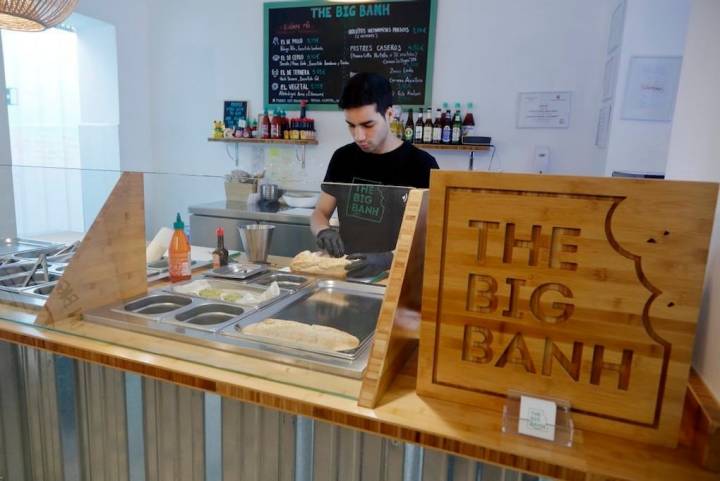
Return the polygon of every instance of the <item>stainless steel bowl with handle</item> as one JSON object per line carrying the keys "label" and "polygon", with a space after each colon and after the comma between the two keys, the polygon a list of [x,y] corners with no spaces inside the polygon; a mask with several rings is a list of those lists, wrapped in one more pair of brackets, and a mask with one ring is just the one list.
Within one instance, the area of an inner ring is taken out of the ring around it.
{"label": "stainless steel bowl with handle", "polygon": [[260,184],[260,194],[261,200],[270,201],[277,201],[279,198],[279,190],[277,184]]}

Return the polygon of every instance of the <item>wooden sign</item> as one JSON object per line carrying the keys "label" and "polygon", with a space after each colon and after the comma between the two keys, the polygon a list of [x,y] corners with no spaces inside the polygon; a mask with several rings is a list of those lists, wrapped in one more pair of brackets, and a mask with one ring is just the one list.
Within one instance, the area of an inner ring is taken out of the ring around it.
{"label": "wooden sign", "polygon": [[36,324],[51,325],[57,321],[80,315],[87,311],[110,303],[128,299],[147,292],[147,283],[145,243],[144,181],[142,173],[123,172],[64,272],[36,320]]}
{"label": "wooden sign", "polygon": [[718,186],[711,183],[433,171],[432,175],[423,297],[418,384],[419,394],[500,409],[509,390],[570,401],[576,427],[669,446],[676,445],[687,383]]}

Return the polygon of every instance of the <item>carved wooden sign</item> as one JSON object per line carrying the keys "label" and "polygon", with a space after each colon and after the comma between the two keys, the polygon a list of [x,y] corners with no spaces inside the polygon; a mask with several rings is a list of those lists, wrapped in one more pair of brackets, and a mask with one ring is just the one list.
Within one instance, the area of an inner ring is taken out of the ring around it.
{"label": "carved wooden sign", "polygon": [[500,409],[509,390],[570,400],[576,427],[672,446],[676,445],[690,362],[718,187],[710,183],[455,172],[432,172],[425,270],[418,389],[420,394]]}

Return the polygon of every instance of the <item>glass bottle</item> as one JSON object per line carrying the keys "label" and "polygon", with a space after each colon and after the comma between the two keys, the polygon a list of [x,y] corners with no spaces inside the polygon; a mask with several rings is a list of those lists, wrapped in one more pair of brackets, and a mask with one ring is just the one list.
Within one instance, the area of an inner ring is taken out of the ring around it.
{"label": "glass bottle", "polygon": [[431,107],[427,107],[425,122],[423,128],[423,143],[428,144],[432,144],[433,131],[432,112]]}
{"label": "glass bottle", "polygon": [[217,241],[217,248],[213,251],[212,256],[212,260],[213,268],[217,268],[219,267],[228,265],[229,259],[229,254],[228,250],[224,247],[224,230],[222,227],[218,227],[216,231]]}
{"label": "glass bottle", "polygon": [[412,142],[414,137],[414,126],[413,109],[410,107],[405,124],[403,140],[408,142]]}
{"label": "glass bottle", "polygon": [[442,112],[439,107],[436,112],[436,116],[434,121],[432,133],[432,143],[437,144],[441,143],[442,137]]}
{"label": "glass bottle", "polygon": [[462,135],[464,139],[464,137],[474,135],[475,123],[472,111],[473,105],[471,102],[467,104],[467,111],[462,123]]}
{"label": "glass bottle", "polygon": [[423,118],[422,109],[419,109],[418,117],[416,122],[414,126],[414,143],[418,144],[423,143]]}

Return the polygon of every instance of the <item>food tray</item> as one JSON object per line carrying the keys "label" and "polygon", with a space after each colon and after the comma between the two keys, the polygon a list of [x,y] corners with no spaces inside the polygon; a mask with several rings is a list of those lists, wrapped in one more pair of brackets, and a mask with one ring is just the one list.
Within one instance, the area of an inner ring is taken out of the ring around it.
{"label": "food tray", "polygon": [[[259,312],[252,314],[221,330],[220,334],[228,336],[242,338],[273,345],[297,352],[302,351],[350,360],[354,359],[366,349],[372,338],[377,322],[384,295],[384,287],[366,285],[333,280],[320,280],[315,284],[299,291],[294,295]],[[310,346],[273,338],[248,335],[241,332],[244,327],[261,321],[268,318],[296,321],[309,324],[318,324],[341,330],[358,338],[360,344],[355,349],[344,351],[331,351],[320,349],[314,349]]]}
{"label": "food tray", "polygon": [[259,277],[259,278],[247,281],[257,285],[268,286],[273,282],[277,282],[280,288],[296,291],[312,282],[308,277],[298,275],[286,272],[273,271]]}
{"label": "food tray", "polygon": [[243,280],[261,273],[267,271],[267,267],[258,264],[238,263],[231,263],[231,264],[210,270],[205,275],[210,277],[214,277],[237,280]]}
{"label": "food tray", "polygon": [[257,295],[262,294],[268,287],[222,279],[202,278],[200,279],[195,279],[163,288],[167,291],[210,301],[216,301],[225,302],[232,305],[238,305],[245,308],[258,309],[262,308],[279,300],[290,295],[291,291],[280,288],[280,293],[278,296],[259,303],[253,303],[247,304],[240,302],[236,302],[210,298],[201,296],[195,293],[186,291],[193,283],[201,283],[206,284],[211,289],[230,290]]}

